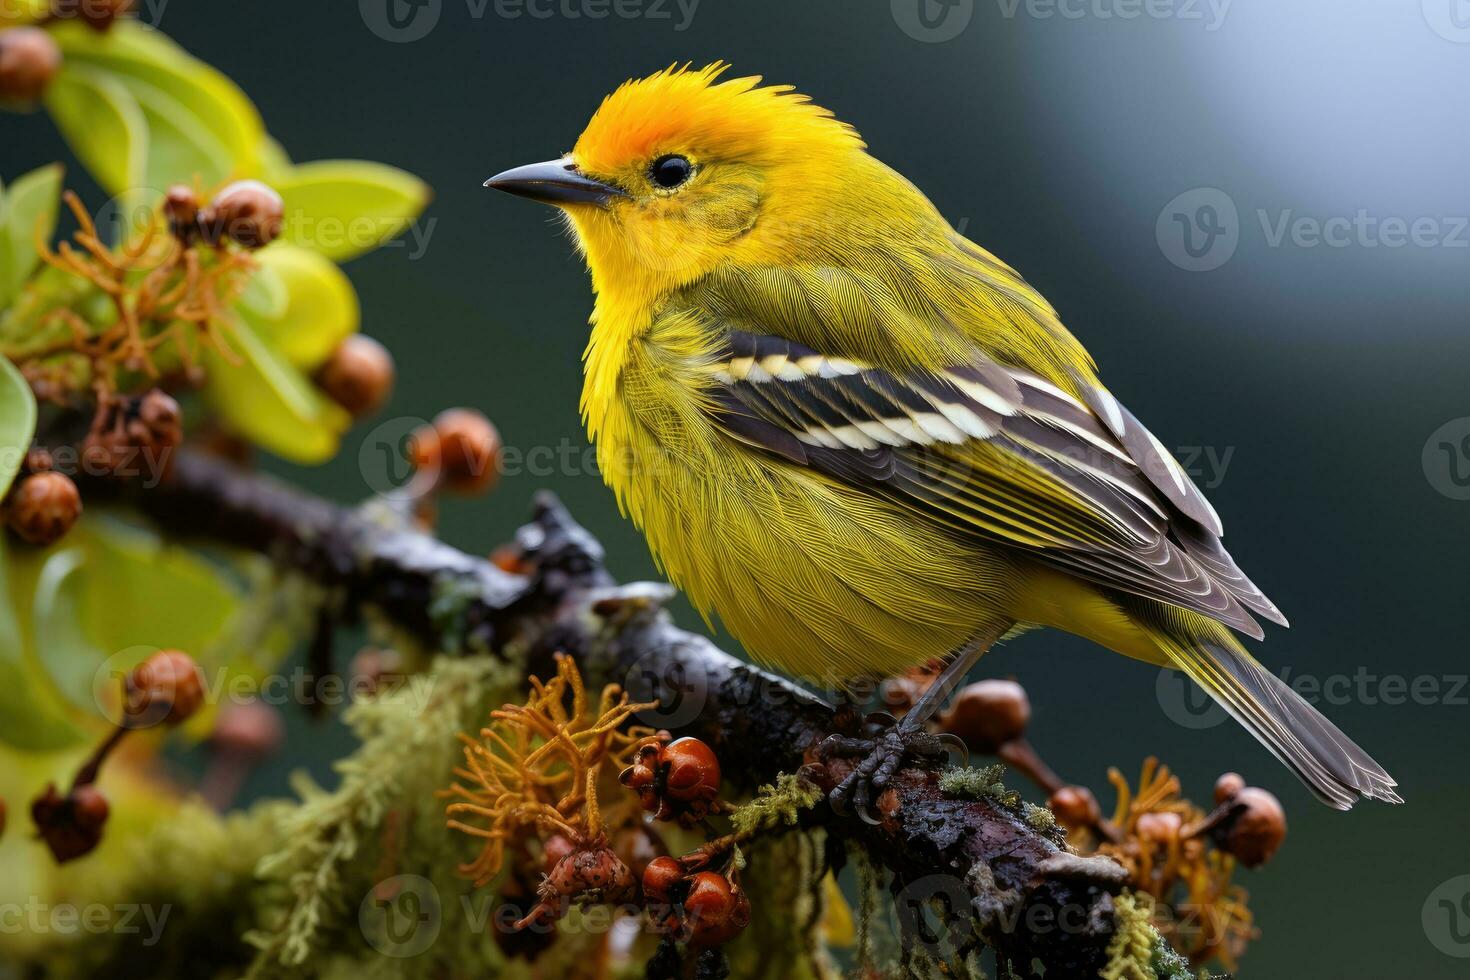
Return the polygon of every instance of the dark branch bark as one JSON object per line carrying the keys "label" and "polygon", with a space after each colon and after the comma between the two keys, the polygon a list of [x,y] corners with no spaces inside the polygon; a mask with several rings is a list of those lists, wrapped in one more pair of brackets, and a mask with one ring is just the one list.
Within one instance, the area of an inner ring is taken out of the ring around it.
{"label": "dark branch bark", "polygon": [[[533,573],[521,578],[426,535],[325,501],[210,457],[185,452],[178,455],[171,479],[154,489],[123,488],[127,501],[156,518],[167,532],[257,550],[339,592],[348,605],[371,605],[437,649],[524,653],[530,670],[544,669],[552,651],[571,652],[596,680],[620,682],[639,700],[657,697],[662,705],[646,723],[703,738],[716,748],[727,778],[747,788],[801,768],[826,790],[842,779],[842,763],[812,764],[809,749],[834,728],[833,709],[783,678],[755,669],[697,635],[676,628],[659,608],[669,595],[667,586],[617,585],[603,568],[601,547],[549,494],[539,497],[533,521],[517,532]],[[934,772],[912,769],[902,772],[893,793],[879,802],[885,817],[877,826],[820,807],[810,816],[843,842],[860,842],[875,863],[889,870],[908,949],[928,941],[935,909],[947,910],[949,935],[964,947],[984,943],[1028,972],[1033,958],[1047,965],[1047,977],[1097,976],[1113,933],[1112,896],[1124,885],[1123,869],[1109,860],[1068,855],[1056,834],[1032,825],[1017,807],[986,796],[968,800],[945,795]]]}

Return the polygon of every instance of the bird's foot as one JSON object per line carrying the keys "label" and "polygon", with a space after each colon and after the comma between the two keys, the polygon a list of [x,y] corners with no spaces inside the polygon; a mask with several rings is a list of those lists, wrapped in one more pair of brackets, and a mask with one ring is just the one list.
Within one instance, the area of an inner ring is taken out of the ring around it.
{"label": "bird's foot", "polygon": [[860,760],[829,795],[829,804],[841,815],[855,810],[866,823],[876,824],[882,821],[870,812],[870,807],[889,785],[907,758],[928,766],[947,761],[951,750],[964,751],[964,744],[953,735],[929,733],[920,723],[908,720],[898,721],[886,713],[874,713],[863,720],[870,734],[858,737],[836,734],[828,737],[817,749],[821,759],[844,758]]}

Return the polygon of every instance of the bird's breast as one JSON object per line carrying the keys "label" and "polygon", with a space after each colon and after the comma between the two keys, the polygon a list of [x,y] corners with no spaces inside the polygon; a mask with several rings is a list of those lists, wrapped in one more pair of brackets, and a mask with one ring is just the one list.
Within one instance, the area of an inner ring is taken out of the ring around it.
{"label": "bird's breast", "polygon": [[995,586],[1007,577],[1003,557],[987,553],[933,525],[904,518],[883,500],[736,442],[715,428],[701,409],[698,396],[656,352],[632,350],[624,360],[614,393],[596,420],[589,419],[601,470],[624,510],[643,531],[661,568],[700,610],[713,610],[754,657],[819,683],[857,676],[892,673],[948,652],[995,614]]}

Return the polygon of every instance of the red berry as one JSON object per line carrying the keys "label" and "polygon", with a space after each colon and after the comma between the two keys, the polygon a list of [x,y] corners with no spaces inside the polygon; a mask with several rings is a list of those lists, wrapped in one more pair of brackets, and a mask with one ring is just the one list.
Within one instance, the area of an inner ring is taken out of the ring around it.
{"label": "red berry", "polygon": [[82,504],[79,492],[74,482],[64,474],[48,471],[33,474],[22,479],[12,489],[7,502],[7,521],[13,531],[30,544],[41,546],[49,545],[64,535],[78,520],[82,511]]}
{"label": "red berry", "polygon": [[1219,777],[1214,786],[1214,798],[1217,805],[1222,804],[1236,796],[1245,786],[1245,782],[1242,776],[1234,772],[1226,772]]}
{"label": "red berry", "polygon": [[665,782],[665,793],[674,800],[688,802],[713,800],[718,794],[721,778],[721,770],[717,757],[707,744],[697,738],[683,737],[667,745],[660,754],[661,761],[668,766]]}
{"label": "red berry", "polygon": [[977,750],[986,753],[994,753],[1003,745],[1024,735],[1030,716],[1029,700],[1023,687],[1012,680],[988,679],[968,685],[960,691],[951,708],[939,721],[940,727],[959,736]]}
{"label": "red berry", "polygon": [[1048,804],[1058,819],[1066,826],[1075,828],[1095,825],[1101,818],[1100,807],[1093,793],[1085,787],[1074,785],[1060,787],[1051,795]]}
{"label": "red berry", "polygon": [[0,33],[0,101],[33,102],[41,96],[60,68],[62,57],[60,49],[49,33],[37,27],[20,27]]}
{"label": "red berry", "polygon": [[230,184],[218,193],[210,205],[198,218],[205,239],[216,245],[224,238],[228,238],[247,248],[254,249],[262,247],[277,238],[281,232],[284,218],[284,205],[279,193],[258,180],[242,180]]}
{"label": "red berry", "polygon": [[1237,811],[1214,832],[1215,839],[1225,851],[1233,855],[1246,867],[1254,868],[1269,861],[1283,841],[1287,830],[1284,811],[1278,799],[1271,793],[1258,787],[1245,787],[1234,795],[1232,802]]}
{"label": "red berry", "polygon": [[722,945],[735,937],[749,924],[751,912],[749,900],[741,889],[723,876],[713,872],[699,872],[691,877],[689,891],[683,902],[684,917],[691,944],[699,946]]}
{"label": "red berry", "polygon": [[660,856],[650,861],[644,871],[642,878],[643,893],[646,901],[652,904],[667,905],[673,901],[675,890],[686,878],[685,870],[677,859],[669,856]]}
{"label": "red berry", "polygon": [[158,723],[177,724],[192,716],[204,702],[204,684],[200,670],[192,657],[179,650],[162,650],[136,666],[126,679],[126,722],[129,727],[144,727]]}
{"label": "red berry", "polygon": [[346,338],[332,353],[315,374],[317,383],[329,397],[355,417],[362,417],[373,413],[385,402],[391,391],[395,377],[394,362],[388,350],[378,341],[360,334],[355,334]]}
{"label": "red berry", "polygon": [[69,797],[74,819],[79,827],[85,830],[98,830],[105,824],[110,812],[110,807],[105,797],[94,785],[88,784],[74,788]]}
{"label": "red berry", "polygon": [[471,494],[482,493],[492,488],[499,479],[502,446],[498,431],[482,413],[471,409],[457,408],[445,410],[436,417],[433,426],[437,443],[437,459],[445,483],[451,490]]}
{"label": "red berry", "polygon": [[86,855],[99,844],[110,809],[107,800],[93,784],[74,787],[65,798],[58,793],[53,783],[31,802],[31,816],[39,836],[47,845],[58,864]]}

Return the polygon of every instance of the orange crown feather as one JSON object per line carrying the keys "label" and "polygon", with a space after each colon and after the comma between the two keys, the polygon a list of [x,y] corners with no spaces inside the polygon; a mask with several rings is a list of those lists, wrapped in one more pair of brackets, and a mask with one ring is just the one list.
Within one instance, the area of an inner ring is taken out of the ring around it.
{"label": "orange crown feather", "polygon": [[748,159],[752,150],[764,148],[774,153],[798,147],[808,149],[836,143],[847,149],[865,146],[856,130],[788,85],[761,86],[762,76],[749,76],[717,81],[731,66],[718,61],[699,69],[676,64],[645,78],[627,81],[606,97],[577,142],[572,154],[581,168],[590,173],[611,175],[626,167],[641,164],[665,152],[682,152],[697,156],[715,157],[738,152]]}

